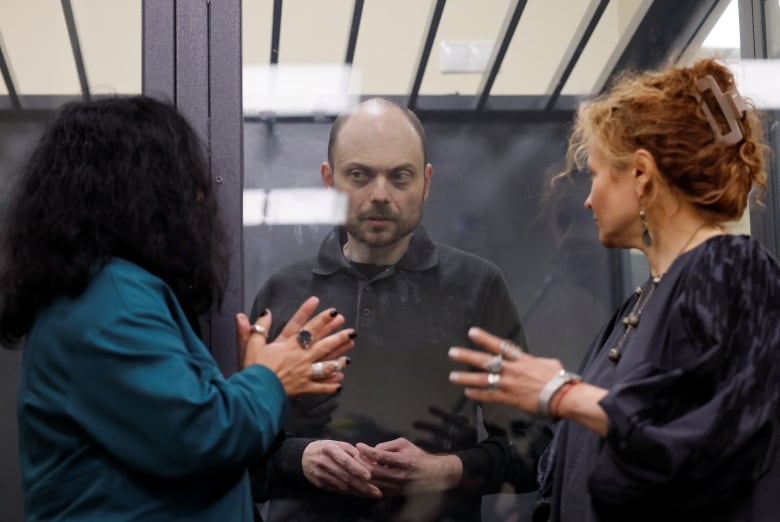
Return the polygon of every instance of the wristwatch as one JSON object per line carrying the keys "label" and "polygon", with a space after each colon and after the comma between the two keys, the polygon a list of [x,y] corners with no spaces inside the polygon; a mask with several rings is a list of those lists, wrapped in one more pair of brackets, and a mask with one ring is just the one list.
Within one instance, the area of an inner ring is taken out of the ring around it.
{"label": "wristwatch", "polygon": [[538,410],[539,414],[546,417],[550,416],[549,406],[550,400],[555,394],[559,390],[565,385],[572,382],[578,382],[582,380],[581,376],[575,373],[562,370],[549,381],[545,385],[542,389],[538,398]]}

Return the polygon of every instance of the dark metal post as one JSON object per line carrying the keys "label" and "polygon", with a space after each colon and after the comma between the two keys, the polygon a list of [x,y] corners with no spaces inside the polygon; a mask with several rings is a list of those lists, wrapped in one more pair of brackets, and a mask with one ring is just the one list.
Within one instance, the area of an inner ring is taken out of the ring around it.
{"label": "dark metal post", "polygon": [[234,314],[243,307],[242,234],[242,136],[243,132],[241,74],[241,0],[223,0],[216,2],[205,0],[143,0],[143,93],[172,101],[190,122],[201,139],[209,158],[210,169],[221,214],[221,219],[229,234],[229,281],[221,308],[202,318],[203,336],[223,372],[227,375],[236,371]]}
{"label": "dark metal post", "polygon": [[[776,257],[780,256],[780,186],[780,165],[776,158],[776,153],[780,148],[780,129],[778,129],[778,111],[768,111],[764,114],[767,125],[767,138],[775,153],[768,159],[767,172],[769,176],[768,191],[763,200],[765,207],[751,205],[750,220],[751,235],[759,241]],[[768,51],[766,25],[767,23],[763,0],[739,0],[738,6],[739,12],[740,42],[741,58],[746,59],[768,59]]]}
{"label": "dark metal post", "polygon": [[223,0],[211,3],[210,52],[209,98],[211,129],[211,169],[223,221],[229,234],[230,278],[221,309],[213,311],[211,317],[211,346],[213,355],[226,375],[233,373],[237,368],[235,337],[235,313],[242,310],[243,304],[243,130],[242,95],[241,14],[241,0]]}

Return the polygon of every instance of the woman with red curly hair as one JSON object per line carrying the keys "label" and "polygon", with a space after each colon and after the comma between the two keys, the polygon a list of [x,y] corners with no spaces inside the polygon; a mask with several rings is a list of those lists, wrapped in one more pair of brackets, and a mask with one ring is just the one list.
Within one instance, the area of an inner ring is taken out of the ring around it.
{"label": "woman with red curly hair", "polygon": [[559,360],[535,357],[488,333],[473,327],[470,338],[493,354],[454,347],[450,358],[487,371],[451,373],[451,382],[468,387],[464,393],[473,400],[504,403],[557,420],[556,435],[540,464],[540,500],[534,520],[569,521],[780,521],[780,269],[776,260],[751,237],[727,233],[726,224],[743,216],[751,190],[766,191],[765,156],[767,149],[755,109],[738,93],[730,70],[713,60],[702,60],[690,67],[668,69],[657,73],[628,74],[618,78],[604,95],[580,105],[569,145],[568,170],[588,167],[593,185],[584,205],[592,211],[602,245],[612,248],[633,248],[644,252],[650,269],[649,277],[620,308],[595,340],[579,374],[564,370]]}

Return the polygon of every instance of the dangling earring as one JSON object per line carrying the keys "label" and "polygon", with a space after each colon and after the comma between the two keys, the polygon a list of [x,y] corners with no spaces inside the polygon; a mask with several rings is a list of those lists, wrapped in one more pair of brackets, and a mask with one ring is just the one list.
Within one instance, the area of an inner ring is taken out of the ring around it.
{"label": "dangling earring", "polygon": [[639,214],[640,221],[642,230],[642,239],[643,243],[646,247],[650,247],[652,244],[652,238],[649,232],[647,224],[646,216],[644,208],[641,208]]}

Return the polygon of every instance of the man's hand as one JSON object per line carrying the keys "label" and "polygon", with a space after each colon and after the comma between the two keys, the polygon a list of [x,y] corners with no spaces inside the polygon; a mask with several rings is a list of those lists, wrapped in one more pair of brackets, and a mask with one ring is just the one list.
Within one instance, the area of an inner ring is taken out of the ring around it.
{"label": "man's hand", "polygon": [[376,498],[382,498],[382,493],[379,488],[370,482],[371,473],[367,464],[363,462],[357,449],[349,443],[330,440],[319,440],[309,443],[304,450],[302,458],[303,473],[307,480],[319,488],[348,495]]}
{"label": "man's hand", "polygon": [[403,437],[371,447],[362,443],[355,445],[365,463],[369,465],[372,483],[380,489],[384,495],[389,496],[435,491],[443,491],[455,488],[460,481],[463,470],[461,459],[454,455],[435,455],[427,453]]}

